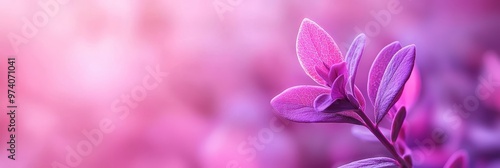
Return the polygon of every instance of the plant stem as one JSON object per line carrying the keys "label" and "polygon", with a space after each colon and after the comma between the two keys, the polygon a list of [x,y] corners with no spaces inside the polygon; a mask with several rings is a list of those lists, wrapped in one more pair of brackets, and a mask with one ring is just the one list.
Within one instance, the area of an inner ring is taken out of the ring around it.
{"label": "plant stem", "polygon": [[362,119],[365,123],[366,126],[379,140],[389,151],[395,158],[403,168],[405,168],[409,167],[405,160],[399,155],[394,146],[381,132],[374,124],[366,115],[363,111],[359,110],[358,113],[358,114]]}

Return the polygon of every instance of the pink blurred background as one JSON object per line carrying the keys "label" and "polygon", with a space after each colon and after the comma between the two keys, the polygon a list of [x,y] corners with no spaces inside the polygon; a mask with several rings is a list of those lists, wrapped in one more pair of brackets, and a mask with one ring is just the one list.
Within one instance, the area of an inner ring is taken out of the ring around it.
{"label": "pink blurred background", "polygon": [[[497,54],[500,48],[500,2],[489,0],[468,1],[464,0],[379,0],[328,1],[324,0],[305,1],[195,0],[148,1],[130,0],[117,1],[35,0],[0,0],[0,72],[4,73],[7,68],[6,58],[13,55],[17,58],[17,99],[18,103],[16,161],[8,159],[7,143],[9,134],[6,130],[9,120],[4,113],[7,100],[6,78],[1,78],[0,151],[0,168],[72,167],[97,168],[113,167],[130,168],[185,168],[192,167],[215,168],[226,167],[261,168],[335,167],[352,161],[375,156],[391,156],[380,143],[362,140],[351,134],[351,124],[298,124],[276,119],[269,100],[288,87],[313,83],[300,67],[295,52],[295,41],[302,18],[310,18],[323,27],[336,41],[344,54],[353,37],[362,32],[368,35],[369,41],[359,67],[356,83],[365,95],[368,71],[378,51],[392,41],[400,41],[403,45],[417,44],[417,74],[412,81],[415,88],[407,99],[413,104],[408,115],[409,129],[407,142],[414,151],[416,167],[442,167],[453,152],[464,148],[471,156],[471,167],[500,167],[500,92],[495,90],[498,82],[490,83],[489,97],[480,100],[474,110],[464,113],[448,112],[457,104],[463,106],[469,96],[474,95],[483,78],[499,78],[500,61]],[[108,121],[108,134],[100,130],[103,121]],[[83,131],[101,131],[89,139]],[[80,149],[86,156],[75,157],[72,151]],[[92,138],[100,143],[85,146]],[[436,139],[436,131],[446,137]],[[15,34],[18,43],[12,43]],[[161,71],[160,76],[151,71]]]}

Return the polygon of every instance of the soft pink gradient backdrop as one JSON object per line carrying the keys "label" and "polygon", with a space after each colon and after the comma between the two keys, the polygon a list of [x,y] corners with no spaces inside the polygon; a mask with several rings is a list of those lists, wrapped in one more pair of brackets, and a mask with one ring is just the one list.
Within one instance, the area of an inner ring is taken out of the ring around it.
{"label": "soft pink gradient backdrop", "polygon": [[[367,24],[378,21],[371,13],[386,10],[390,1],[355,0],[351,1],[328,0],[302,1],[295,0],[263,1],[243,0],[224,14],[222,21],[213,5],[215,0],[176,0],[170,1],[148,0],[100,1],[96,0],[72,1],[60,6],[58,13],[50,17],[47,25],[38,29],[38,33],[15,52],[7,37],[9,33],[21,34],[24,16],[31,20],[35,13],[43,10],[38,4],[38,0],[0,0],[0,76],[5,74],[7,55],[17,56],[17,90],[19,110],[17,117],[18,138],[16,161],[8,160],[6,148],[8,119],[3,111],[0,115],[0,168],[46,168],[54,162],[65,163],[67,145],[73,148],[81,141],[86,139],[81,130],[98,129],[100,120],[107,118],[114,121],[116,129],[108,134],[104,134],[102,143],[94,147],[91,154],[83,158],[79,167],[99,168],[103,167],[143,168],[226,167],[231,160],[243,167],[291,168],[298,167],[328,167],[337,166],[356,160],[376,156],[391,156],[378,142],[367,142],[352,136],[350,124],[303,124],[289,123],[284,130],[273,134],[272,141],[264,145],[264,150],[256,150],[256,157],[249,159],[249,155],[238,153],[238,146],[271,125],[274,117],[269,101],[272,97],[291,86],[313,83],[300,67],[295,54],[295,41],[300,22],[306,17],[315,21],[330,33],[345,54],[345,46],[359,33],[356,28],[364,31]],[[499,93],[480,103],[480,108],[466,118],[459,118],[462,124],[457,128],[452,128],[439,116],[447,108],[473,94],[478,82],[477,78],[483,71],[483,54],[496,58],[500,48],[500,3],[493,0],[465,1],[400,0],[401,13],[391,15],[390,22],[374,35],[369,36],[369,42],[361,61],[356,83],[365,94],[368,71],[377,52],[385,45],[397,40],[406,45],[417,44],[417,68],[420,77],[411,84],[419,87],[407,100],[415,100],[409,114],[409,142],[414,150],[422,149],[422,142],[432,142],[432,147],[419,156],[423,159],[416,167],[441,167],[452,153],[460,148],[471,152],[473,164],[479,167],[499,165],[498,156],[491,158],[491,151],[484,151],[476,145],[485,143],[480,140],[499,138]],[[141,83],[148,74],[147,66],[158,67],[168,73],[156,89],[147,92],[147,97],[131,110],[129,116],[121,121],[112,109],[112,103]],[[450,138],[444,142],[427,141],[436,128],[443,129]],[[6,105],[6,78],[1,77],[0,109]],[[483,147],[498,152],[499,141]],[[489,67],[498,69],[500,63],[488,61]]]}

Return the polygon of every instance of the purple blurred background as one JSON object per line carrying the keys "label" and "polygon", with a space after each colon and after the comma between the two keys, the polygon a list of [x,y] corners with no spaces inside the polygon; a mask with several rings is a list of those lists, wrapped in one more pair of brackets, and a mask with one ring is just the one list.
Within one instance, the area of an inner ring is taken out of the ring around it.
{"label": "purple blurred background", "polygon": [[[8,160],[8,116],[0,113],[0,168],[84,167],[93,168],[115,167],[128,168],[181,168],[194,167],[219,168],[224,167],[261,168],[335,167],[352,161],[370,157],[390,155],[380,143],[363,140],[353,135],[351,124],[298,124],[276,118],[269,102],[273,97],[288,87],[313,83],[300,67],[295,51],[295,41],[302,18],[310,18],[323,27],[335,40],[343,52],[357,34],[366,33],[369,41],[359,67],[356,83],[365,95],[368,71],[379,49],[393,41],[400,41],[403,45],[417,44],[417,69],[411,81],[412,89],[406,99],[409,104],[407,143],[413,151],[415,167],[442,167],[451,154],[461,149],[469,153],[472,167],[500,167],[500,59],[500,2],[492,0],[467,1],[463,0],[399,0],[305,1],[195,0],[149,1],[131,0],[118,1],[34,0],[0,0],[0,7],[0,71],[2,76],[7,68],[6,57],[15,56],[17,60],[17,90],[18,100],[16,161]],[[7,78],[1,78],[0,107],[5,110]],[[389,128],[389,120],[381,126]]]}

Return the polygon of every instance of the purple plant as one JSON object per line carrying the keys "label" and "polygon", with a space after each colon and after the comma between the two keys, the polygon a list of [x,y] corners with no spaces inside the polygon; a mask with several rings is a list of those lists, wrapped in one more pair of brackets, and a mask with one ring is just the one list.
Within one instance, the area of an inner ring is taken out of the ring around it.
{"label": "purple plant", "polygon": [[[393,158],[383,157],[377,157],[360,160],[341,166],[341,168],[350,168],[413,167],[411,149],[407,146],[404,140],[406,132],[404,125],[406,116],[406,108],[403,106],[398,109],[394,106],[401,96],[405,85],[411,74],[415,62],[416,50],[414,45],[402,47],[399,42],[394,42],[386,46],[380,51],[372,65],[370,70],[367,89],[369,99],[374,106],[375,121],[371,120],[365,113],[365,100],[362,94],[355,84],[356,71],[365,45],[366,36],[362,34],[356,37],[348,51],[345,59],[334,41],[327,32],[314,22],[308,19],[304,19],[299,30],[297,41],[297,53],[300,64],[304,70],[319,86],[313,86],[305,85],[288,88],[270,101],[279,115],[291,121],[309,123],[349,123],[363,126],[381,142],[393,156]],[[445,163],[445,168],[459,168],[468,166],[468,158],[465,151],[458,151]],[[385,130],[378,125],[389,112],[392,120],[390,135],[384,135]]]}
{"label": "purple plant", "polygon": [[414,65],[416,52],[414,44],[402,48],[399,42],[394,42],[383,48],[378,55],[371,68],[368,83],[368,96],[374,107],[375,119],[374,123],[365,113],[365,99],[355,84],[356,71],[365,45],[366,36],[362,34],[356,37],[344,58],[334,41],[325,30],[309,19],[304,19],[299,30],[297,41],[297,52],[299,61],[302,67],[309,76],[321,86],[297,86],[287,89],[271,100],[271,104],[275,108],[279,115],[289,120],[297,122],[308,122],[349,123],[365,126],[390,152],[394,158],[380,157],[366,159],[353,162],[343,166],[344,168],[355,167],[411,167],[412,163],[408,148],[403,141],[398,141],[399,134],[404,122],[407,110],[403,107],[397,110],[392,124],[390,141],[382,132],[378,125],[391,109],[402,94],[403,88],[411,73]]}

